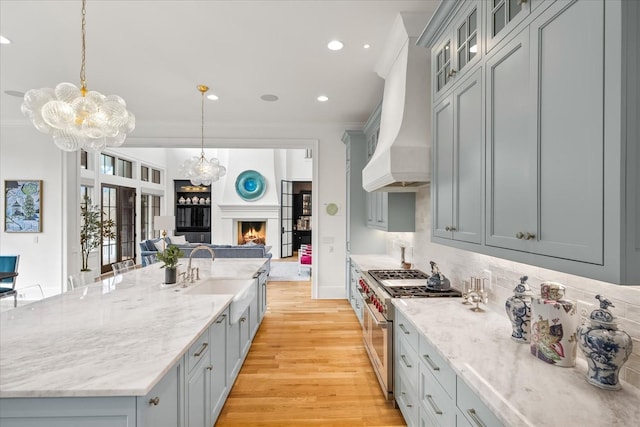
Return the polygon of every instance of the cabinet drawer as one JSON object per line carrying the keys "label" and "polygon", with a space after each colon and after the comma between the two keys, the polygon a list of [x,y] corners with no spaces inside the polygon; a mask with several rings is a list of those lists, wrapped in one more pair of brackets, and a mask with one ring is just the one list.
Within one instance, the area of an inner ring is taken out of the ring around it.
{"label": "cabinet drawer", "polygon": [[432,369],[422,362],[419,369],[419,378],[420,401],[422,409],[428,413],[430,419],[436,422],[438,426],[444,427],[448,427],[455,424],[455,404],[452,398],[443,388],[432,374]]}
{"label": "cabinet drawer", "polygon": [[413,388],[417,389],[418,373],[418,360],[416,351],[408,345],[407,341],[401,337],[397,341],[398,346],[396,353],[396,370],[401,372],[405,375],[406,379],[410,381]]}
{"label": "cabinet drawer", "polygon": [[194,368],[194,367],[209,354],[209,334],[208,330],[201,334],[200,336],[194,344],[192,344],[187,353],[186,358],[186,370],[189,375]]}
{"label": "cabinet drawer", "polygon": [[408,426],[415,426],[418,424],[419,412],[419,404],[416,390],[407,379],[401,371],[396,377],[395,386],[396,384],[395,398]]}
{"label": "cabinet drawer", "polygon": [[418,350],[418,346],[419,336],[416,329],[414,325],[410,322],[398,311],[396,311],[396,326],[397,324],[396,332],[397,336],[405,339],[412,348],[416,351]]}
{"label": "cabinet drawer", "polygon": [[427,340],[424,336],[420,336],[419,351],[419,359],[421,363],[433,376],[444,390],[451,398],[455,398],[456,382],[456,375],[447,362],[435,349]]}
{"label": "cabinet drawer", "polygon": [[[485,426],[504,426],[491,411],[484,405],[476,394],[459,378],[457,378],[457,407],[466,419],[471,425],[480,427]],[[457,425],[465,425],[464,423],[460,423]]]}

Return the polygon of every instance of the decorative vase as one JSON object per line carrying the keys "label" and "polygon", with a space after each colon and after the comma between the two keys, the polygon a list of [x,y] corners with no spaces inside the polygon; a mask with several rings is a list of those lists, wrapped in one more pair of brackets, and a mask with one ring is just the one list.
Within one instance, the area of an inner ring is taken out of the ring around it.
{"label": "decorative vase", "polygon": [[618,329],[616,317],[608,310],[608,306],[615,307],[610,301],[600,295],[596,296],[600,303],[600,308],[593,310],[590,316],[590,325],[584,324],[577,328],[580,348],[584,354],[588,364],[587,381],[597,387],[612,390],[620,390],[621,386],[618,379],[620,369],[629,357],[632,351],[632,339],[626,332]]}
{"label": "decorative vase", "polygon": [[513,289],[514,295],[508,298],[505,303],[506,312],[512,324],[512,331],[511,338],[515,341],[521,343],[525,343],[529,342],[531,322],[531,310],[532,292],[529,286],[526,282],[527,276],[520,277],[520,283]]}
{"label": "decorative vase", "polygon": [[184,197],[181,196],[178,201],[180,205],[181,204],[185,204],[186,201]]}
{"label": "decorative vase", "polygon": [[198,204],[199,200],[200,199],[196,196],[195,196],[191,199],[193,205],[194,204]]}
{"label": "decorative vase", "polygon": [[177,279],[177,268],[175,267],[165,267],[165,284],[172,284],[176,283]]}
{"label": "decorative vase", "polygon": [[541,286],[541,298],[532,298],[531,311],[531,323],[530,348],[532,355],[547,363],[562,367],[571,367],[575,366],[577,347],[577,338],[576,331],[578,323],[577,309],[575,302],[564,298],[565,286],[555,282],[543,282]]}

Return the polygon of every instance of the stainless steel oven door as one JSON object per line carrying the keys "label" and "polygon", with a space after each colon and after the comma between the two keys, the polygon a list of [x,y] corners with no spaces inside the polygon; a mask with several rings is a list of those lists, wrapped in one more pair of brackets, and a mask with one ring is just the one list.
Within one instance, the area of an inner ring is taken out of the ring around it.
{"label": "stainless steel oven door", "polygon": [[368,353],[377,377],[379,381],[386,399],[391,399],[393,394],[392,367],[392,335],[393,331],[392,322],[388,321],[372,304],[365,304],[363,323],[363,330],[365,347]]}

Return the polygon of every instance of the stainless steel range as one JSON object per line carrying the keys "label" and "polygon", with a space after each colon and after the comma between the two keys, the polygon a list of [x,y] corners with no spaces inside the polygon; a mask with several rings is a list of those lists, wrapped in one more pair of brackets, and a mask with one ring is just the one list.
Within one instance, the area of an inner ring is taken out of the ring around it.
{"label": "stainless steel range", "polygon": [[359,290],[363,296],[365,303],[363,326],[364,343],[386,399],[393,399],[393,333],[394,307],[391,302],[392,298],[456,297],[461,297],[461,292],[452,288],[445,290],[434,290],[427,287],[429,275],[419,270],[370,270],[363,273],[358,283]]}

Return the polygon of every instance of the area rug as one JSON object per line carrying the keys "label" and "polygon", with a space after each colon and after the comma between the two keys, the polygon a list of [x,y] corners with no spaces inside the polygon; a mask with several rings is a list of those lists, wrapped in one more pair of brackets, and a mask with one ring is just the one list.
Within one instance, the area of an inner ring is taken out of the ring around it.
{"label": "area rug", "polygon": [[301,281],[310,280],[310,269],[306,268],[299,270],[299,264],[296,262],[276,262],[272,261],[271,264],[270,274],[268,278],[269,281]]}

